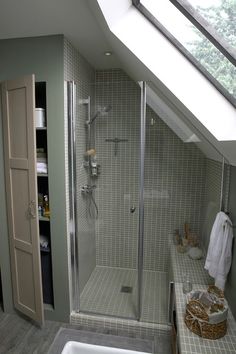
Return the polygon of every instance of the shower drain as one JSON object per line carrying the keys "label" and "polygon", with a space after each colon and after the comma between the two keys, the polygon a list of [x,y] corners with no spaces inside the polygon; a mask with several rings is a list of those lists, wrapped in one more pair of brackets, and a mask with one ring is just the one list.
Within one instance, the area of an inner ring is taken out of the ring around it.
{"label": "shower drain", "polygon": [[124,284],[121,288],[121,292],[124,293],[132,293],[133,288],[129,286],[124,286]]}

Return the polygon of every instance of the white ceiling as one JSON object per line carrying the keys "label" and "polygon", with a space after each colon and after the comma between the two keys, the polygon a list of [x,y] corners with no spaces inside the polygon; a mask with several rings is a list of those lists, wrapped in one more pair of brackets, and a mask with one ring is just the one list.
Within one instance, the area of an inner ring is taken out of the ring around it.
{"label": "white ceiling", "polygon": [[[28,37],[56,34],[64,34],[71,42],[90,63],[95,68],[101,69],[105,68],[118,67],[121,65],[115,55],[111,57],[105,57],[104,52],[111,49],[110,45],[105,37],[88,5],[88,0],[0,0],[0,39]],[[93,0],[93,3],[97,2]]]}

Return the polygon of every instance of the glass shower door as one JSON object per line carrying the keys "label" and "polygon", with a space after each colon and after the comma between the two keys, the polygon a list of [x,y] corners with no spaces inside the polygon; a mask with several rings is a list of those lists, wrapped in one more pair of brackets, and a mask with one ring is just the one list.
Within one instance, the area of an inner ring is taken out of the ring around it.
{"label": "glass shower door", "polygon": [[139,173],[140,153],[140,87],[119,70],[97,72],[95,83],[86,87],[78,98],[80,103],[78,111],[77,124],[76,154],[77,158],[77,210],[78,228],[77,232],[79,261],[79,291],[80,297],[78,311],[127,318],[137,319],[139,317],[138,294],[139,288],[138,279],[139,209],[140,187]]}
{"label": "glass shower door", "polygon": [[146,85],[147,100],[146,115],[146,130],[144,188],[144,205],[145,209],[144,220],[142,297],[141,321],[147,322],[168,324],[168,290],[169,280],[170,258],[172,254],[175,259],[182,257],[181,262],[185,264],[186,274],[190,266],[190,259],[186,253],[178,256],[178,249],[174,241],[174,234],[178,233],[181,237],[181,243],[184,236],[189,241],[189,247],[199,243],[201,248],[207,250],[211,230],[216,214],[219,210],[227,210],[228,200],[229,170],[226,163],[222,165],[222,157],[189,121],[182,120],[181,116],[177,114],[175,108],[158,89],[149,82]]}

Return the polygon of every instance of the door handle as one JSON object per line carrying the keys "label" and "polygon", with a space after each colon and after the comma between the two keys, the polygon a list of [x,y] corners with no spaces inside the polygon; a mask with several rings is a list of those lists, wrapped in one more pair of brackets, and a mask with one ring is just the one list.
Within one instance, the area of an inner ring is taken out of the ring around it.
{"label": "door handle", "polygon": [[130,209],[130,213],[134,213],[136,209],[136,207],[135,206],[131,206]]}
{"label": "door handle", "polygon": [[36,218],[36,204],[34,200],[31,200],[29,204],[28,210],[29,214],[30,217],[34,219]]}
{"label": "door handle", "polygon": [[172,281],[169,282],[169,286],[168,303],[168,320],[171,325],[173,322],[173,313],[175,305],[175,301],[174,288],[174,282]]}

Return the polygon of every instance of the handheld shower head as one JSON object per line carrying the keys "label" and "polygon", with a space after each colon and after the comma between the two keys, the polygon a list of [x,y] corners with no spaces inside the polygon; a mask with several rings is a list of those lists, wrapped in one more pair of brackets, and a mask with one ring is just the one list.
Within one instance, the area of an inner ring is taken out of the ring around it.
{"label": "handheld shower head", "polygon": [[100,110],[100,113],[101,115],[109,112],[111,109],[112,108],[111,105],[105,105],[107,106],[103,106]]}
{"label": "handheld shower head", "polygon": [[105,106],[99,108],[99,109],[88,123],[88,124],[92,124],[95,120],[97,118],[100,116],[105,116],[112,108],[112,106],[111,105],[107,105]]}

